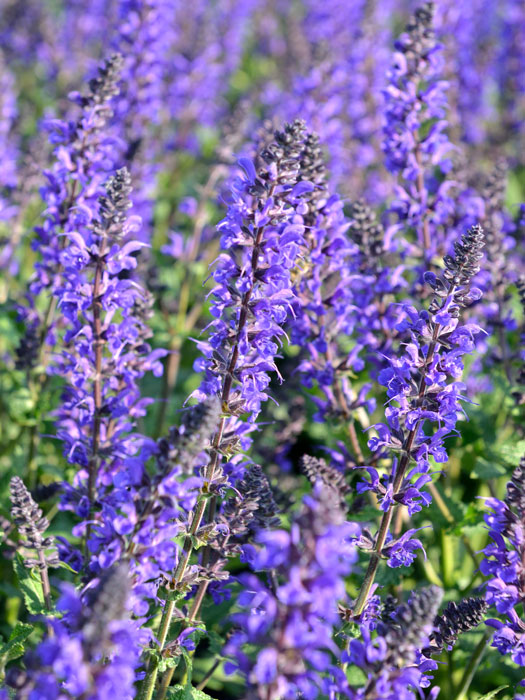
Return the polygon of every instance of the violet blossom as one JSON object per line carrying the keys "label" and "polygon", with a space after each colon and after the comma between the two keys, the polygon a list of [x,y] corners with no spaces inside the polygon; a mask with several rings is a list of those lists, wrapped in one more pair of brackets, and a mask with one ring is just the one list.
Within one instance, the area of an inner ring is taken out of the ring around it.
{"label": "violet blossom", "polygon": [[407,26],[406,32],[397,40],[393,63],[388,75],[389,83],[385,89],[384,132],[383,150],[385,154],[387,168],[393,173],[400,176],[390,210],[398,219],[397,228],[408,227],[415,230],[417,246],[428,256],[447,252],[447,243],[443,225],[448,219],[453,208],[450,191],[452,183],[445,178],[452,165],[450,158],[453,148],[447,136],[447,108],[446,91],[449,84],[442,78],[443,60],[440,46],[436,40],[433,25],[434,3],[427,2],[417,9]]}
{"label": "violet blossom", "polygon": [[485,623],[496,629],[491,644],[503,654],[509,654],[514,662],[519,666],[525,666],[525,643],[524,624],[517,609],[525,599],[523,563],[524,543],[525,491],[525,461],[523,458],[508,483],[505,498],[501,500],[493,497],[486,500],[486,504],[492,510],[484,516],[492,541],[484,550],[484,558],[480,567],[483,574],[487,577],[486,600],[499,614],[498,618],[489,619]]}
{"label": "violet blossom", "polygon": [[[298,693],[312,700],[333,687],[346,691],[347,683],[343,673],[335,664],[339,651],[332,638],[333,628],[339,621],[337,602],[345,597],[343,577],[349,573],[357,558],[354,540],[360,531],[357,524],[346,522],[333,497],[333,492],[318,483],[313,495],[305,498],[300,512],[294,517],[290,532],[279,530],[261,532],[257,538],[257,546],[249,554],[250,565],[255,571],[272,569],[275,573],[275,588],[268,588],[255,574],[245,574],[239,578],[244,590],[237,599],[242,611],[233,615],[233,621],[241,629],[233,633],[225,648],[225,653],[231,660],[227,668],[231,671],[238,669],[257,690],[260,698],[295,698]],[[255,648],[256,658],[248,650]]]}

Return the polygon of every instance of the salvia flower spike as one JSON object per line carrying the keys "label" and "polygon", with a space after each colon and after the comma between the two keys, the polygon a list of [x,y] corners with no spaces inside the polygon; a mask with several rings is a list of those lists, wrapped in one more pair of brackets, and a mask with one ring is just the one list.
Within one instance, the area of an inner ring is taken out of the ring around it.
{"label": "salvia flower spike", "polygon": [[44,597],[47,608],[51,609],[51,593],[48,572],[48,568],[58,566],[59,562],[54,536],[44,535],[49,527],[49,521],[43,514],[41,509],[34,500],[21,478],[16,476],[11,479],[10,488],[12,507],[11,513],[16,527],[21,538],[21,545],[25,551],[32,550],[33,556],[24,556],[24,565],[29,568],[38,568],[42,583]]}

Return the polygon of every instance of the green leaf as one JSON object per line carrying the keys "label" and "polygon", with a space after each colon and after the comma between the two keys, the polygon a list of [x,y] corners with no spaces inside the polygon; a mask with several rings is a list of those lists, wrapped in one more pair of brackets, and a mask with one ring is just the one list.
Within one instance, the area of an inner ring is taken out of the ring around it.
{"label": "green leaf", "polygon": [[169,657],[162,657],[158,664],[158,669],[159,673],[164,673],[167,669],[172,668],[176,668],[180,661],[180,656],[171,656]]}
{"label": "green leaf", "polygon": [[23,623],[18,623],[13,630],[7,642],[2,642],[0,649],[0,657],[2,667],[6,663],[23,655],[25,651],[25,640],[29,637],[33,630],[33,626]]}
{"label": "green leaf", "polygon": [[72,568],[69,564],[64,561],[60,560],[58,563],[58,567],[65,569],[70,572],[74,574],[78,574],[79,572]]}
{"label": "green leaf", "polygon": [[497,460],[489,461],[485,458],[479,457],[476,461],[473,469],[471,473],[471,478],[477,478],[483,480],[493,479],[501,476],[508,475],[508,469],[501,465]]}
{"label": "green leaf", "polygon": [[378,509],[372,506],[365,505],[363,508],[356,512],[352,512],[351,515],[352,521],[357,521],[361,522],[366,521],[364,522],[370,521],[374,522],[381,513]]}
{"label": "green leaf", "polygon": [[214,655],[221,656],[223,647],[225,642],[221,636],[216,632],[212,630],[208,630],[208,648],[210,653]]}
{"label": "green leaf", "polygon": [[351,666],[347,672],[347,676],[348,682],[351,686],[357,687],[361,687],[366,683],[367,679],[366,674],[359,668],[355,666]]}
{"label": "green leaf", "polygon": [[33,615],[37,615],[46,613],[42,585],[39,577],[36,578],[33,571],[25,567],[22,556],[17,553],[14,562],[14,567],[19,583],[19,587],[24,599],[26,607],[29,613]]}
{"label": "green leaf", "polygon": [[496,696],[500,691],[510,686],[506,685],[502,685],[477,699],[480,700],[490,700]]}
{"label": "green leaf", "polygon": [[496,453],[501,459],[514,467],[518,466],[521,458],[525,453],[525,440],[521,440],[505,444],[496,449]]}
{"label": "green leaf", "polygon": [[383,586],[397,586],[403,581],[403,574],[407,576],[407,567],[402,567],[392,568],[387,566],[383,566],[376,576],[376,582]]}
{"label": "green leaf", "polygon": [[213,700],[209,695],[204,692],[190,686],[177,685],[170,689],[166,697],[170,700]]}
{"label": "green leaf", "polygon": [[463,535],[471,536],[480,531],[484,526],[483,511],[479,509],[476,505],[471,503],[466,509],[463,518],[458,521],[456,520],[451,530],[453,534],[459,537]]}
{"label": "green leaf", "polygon": [[18,622],[14,628],[9,637],[9,642],[14,641],[24,641],[33,632],[34,626],[29,624]]}
{"label": "green leaf", "polygon": [[20,657],[24,655],[25,651],[25,644],[18,642],[13,642],[12,647],[11,645],[5,657],[0,657],[3,663],[7,663]]}

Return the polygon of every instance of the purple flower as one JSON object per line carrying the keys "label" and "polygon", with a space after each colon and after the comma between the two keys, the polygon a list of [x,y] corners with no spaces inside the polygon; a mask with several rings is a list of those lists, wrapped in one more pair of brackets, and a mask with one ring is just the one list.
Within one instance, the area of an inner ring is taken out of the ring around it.
{"label": "purple flower", "polygon": [[[369,439],[369,448],[375,451],[386,447],[395,452],[400,451],[406,453],[394,462],[389,480],[380,479],[375,469],[368,469],[373,481],[359,485],[360,490],[373,489],[384,502],[384,509],[389,510],[392,501],[403,504],[413,513],[430,503],[430,495],[421,489],[431,480],[429,458],[443,464],[448,458],[444,443],[445,439],[456,432],[456,423],[463,413],[462,405],[464,385],[459,381],[463,368],[462,357],[473,350],[472,337],[482,329],[472,324],[458,326],[460,309],[471,302],[470,279],[479,271],[483,234],[480,227],[473,227],[455,246],[455,258],[445,256],[446,271],[441,279],[430,273],[424,277],[434,291],[434,298],[428,311],[417,312],[411,307],[403,307],[402,330],[408,331],[410,342],[406,343],[402,357],[391,356],[387,358],[389,366],[380,372],[379,380],[386,388],[389,401],[385,412],[388,424],[381,423],[375,426],[379,436]],[[399,556],[391,558],[395,566],[412,561],[414,546],[399,547]],[[434,426],[432,431],[425,430],[424,426]]]}
{"label": "purple flower", "polygon": [[212,293],[210,335],[208,343],[199,343],[207,360],[198,362],[198,369],[205,368],[205,379],[193,396],[201,400],[207,396],[220,396],[224,410],[234,416],[249,414],[251,422],[256,419],[263,402],[270,398],[267,390],[272,372],[277,372],[275,358],[284,332],[283,325],[291,313],[294,296],[291,274],[302,245],[304,226],[301,216],[296,212],[302,199],[294,194],[305,127],[299,120],[275,133],[275,141],[260,154],[263,164],[258,170],[248,159],[240,162],[243,171],[234,181],[227,215],[218,226],[222,249],[211,275],[215,283]]}
{"label": "purple flower", "polygon": [[497,629],[492,644],[503,654],[510,654],[513,661],[520,666],[525,666],[525,643],[524,624],[518,614],[518,607],[525,601],[524,576],[523,565],[525,548],[524,515],[525,459],[522,459],[519,466],[513,472],[512,479],[508,482],[506,495],[503,501],[495,498],[487,499],[487,505],[493,510],[484,516],[492,541],[484,550],[484,558],[480,566],[482,573],[488,577],[485,596],[487,603],[495,607],[500,616],[504,616],[504,620],[487,620],[487,624]]}
{"label": "purple flower", "polygon": [[[396,189],[396,198],[389,209],[401,223],[415,230],[419,246],[429,258],[436,250],[441,256],[448,248],[446,237],[442,224],[448,220],[454,208],[450,191],[451,183],[444,179],[451,168],[450,156],[454,146],[448,141],[446,114],[447,109],[446,94],[448,83],[440,77],[443,70],[442,47],[437,43],[433,27],[434,3],[428,2],[417,8],[406,29],[396,43],[393,63],[388,75],[389,84],[384,91],[385,102],[383,151],[386,157],[386,166],[392,173],[400,175],[401,180]],[[439,168],[440,175],[436,177],[436,168]]]}
{"label": "purple flower", "polygon": [[[225,653],[232,659],[230,669],[238,669],[266,697],[295,698],[298,691],[313,699],[329,682],[336,682],[338,675],[334,662],[339,650],[332,640],[333,626],[339,619],[337,604],[345,595],[344,579],[356,561],[355,539],[359,536],[359,526],[345,521],[331,490],[318,484],[313,495],[305,498],[302,509],[293,520],[290,531],[279,530],[262,532],[257,539],[259,546],[250,564],[253,569],[274,570],[276,576],[275,590],[270,590],[253,574],[240,576],[243,591],[238,600],[241,611],[233,616],[233,621],[243,630],[234,634],[225,646]],[[257,649],[255,660],[245,650],[245,644]]]}
{"label": "purple flower", "polygon": [[[366,622],[361,624],[360,637],[350,639],[344,659],[364,671],[367,677],[366,691],[370,693],[375,692],[377,698],[413,700],[415,690],[429,685],[428,672],[438,667],[435,663],[422,655],[421,651],[427,644],[433,632],[437,613],[443,593],[436,585],[426,589],[415,591],[407,603],[400,605],[380,621],[373,632]],[[363,697],[357,690],[351,697],[356,700]]]}
{"label": "purple flower", "polygon": [[399,538],[392,543],[387,544],[383,549],[384,555],[388,557],[388,566],[395,568],[402,566],[410,566],[416,557],[416,550],[420,549],[424,551],[421,541],[411,536],[417,531],[414,529],[409,529]]}
{"label": "purple flower", "polygon": [[64,618],[51,621],[53,633],[46,636],[29,657],[28,670],[21,693],[30,700],[62,700],[68,697],[88,696],[94,700],[110,700],[117,697],[129,700],[135,696],[134,680],[142,645],[147,641],[147,632],[140,629],[140,622],[130,620],[126,609],[129,590],[129,574],[127,565],[121,564],[107,572],[100,580],[96,589],[91,589],[80,596],[71,585],[65,584],[57,608],[64,612]]}

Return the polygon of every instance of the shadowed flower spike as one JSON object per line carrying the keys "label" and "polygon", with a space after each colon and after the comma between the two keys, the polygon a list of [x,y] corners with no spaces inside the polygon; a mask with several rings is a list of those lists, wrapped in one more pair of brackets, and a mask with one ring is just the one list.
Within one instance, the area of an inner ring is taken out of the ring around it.
{"label": "shadowed flower spike", "polygon": [[84,601],[70,584],[63,584],[63,592],[56,607],[64,616],[51,622],[52,632],[39,645],[29,659],[27,674],[23,682],[13,674],[12,680],[17,686],[17,697],[21,700],[61,700],[85,697],[91,700],[109,700],[116,698],[130,700],[135,697],[134,679],[139,660],[138,652],[140,642],[145,640],[137,622],[130,620],[126,608],[129,589],[129,568],[123,563],[109,570],[100,580],[96,589],[85,596]]}
{"label": "shadowed flower spike", "polygon": [[[360,535],[357,524],[345,522],[332,490],[318,484],[312,496],[306,497],[301,510],[294,519],[290,532],[279,530],[262,531],[257,538],[258,546],[249,562],[254,570],[274,570],[276,587],[269,589],[254,574],[244,574],[239,579],[244,589],[238,601],[243,611],[232,616],[240,630],[232,635],[225,648],[225,653],[231,660],[227,667],[230,671],[237,667],[258,692],[258,697],[274,700],[280,698],[295,699],[298,693],[313,700],[332,686],[342,691],[349,689],[346,680],[335,664],[340,652],[332,639],[333,627],[339,620],[337,602],[345,597],[343,577],[348,574],[356,560],[354,539]],[[254,647],[258,652],[255,660],[250,652]]]}
{"label": "shadowed flower spike", "polygon": [[349,230],[349,235],[359,248],[359,251],[362,257],[361,264],[366,269],[374,269],[381,264],[381,258],[385,250],[385,234],[382,226],[377,220],[374,212],[364,201],[360,200],[352,204],[350,212],[351,224]]}
{"label": "shadowed flower spike", "polygon": [[[49,310],[44,316],[38,309],[37,298],[43,293],[55,294],[62,283],[61,270],[66,263],[63,259],[65,243],[77,234],[79,228],[88,224],[92,217],[97,198],[102,192],[102,183],[112,166],[116,140],[107,133],[109,121],[113,114],[112,103],[119,90],[118,85],[123,58],[115,53],[99,68],[98,75],[90,81],[87,95],[76,93],[69,96],[82,110],[76,121],[47,120],[45,124],[50,143],[54,145],[54,163],[51,169],[44,171],[45,183],[40,192],[45,205],[43,223],[35,228],[36,235],[32,243],[33,249],[38,252],[39,258],[35,264],[35,272],[29,283],[26,306],[18,308],[26,327],[26,336],[18,351],[19,365],[27,368],[31,360],[36,363],[41,345],[55,343],[53,306],[48,300]],[[25,356],[27,347],[31,348],[30,356]]]}
{"label": "shadowed flower spike", "polygon": [[[170,465],[180,464],[184,473],[193,473],[195,466],[192,459],[199,453],[209,447],[210,438],[216,430],[219,423],[221,412],[220,400],[216,397],[211,397],[202,403],[198,404],[183,412],[180,428],[175,426],[170,429],[169,437],[159,441],[160,452],[157,458],[159,465],[163,464],[165,457]],[[169,466],[161,466],[161,473],[166,474],[169,470]]]}
{"label": "shadowed flower spike", "polygon": [[523,563],[525,559],[525,534],[524,530],[525,516],[525,458],[522,458],[519,466],[515,469],[507,486],[506,496],[503,501],[496,498],[487,498],[486,503],[492,511],[484,516],[492,541],[484,550],[485,557],[480,567],[483,574],[488,577],[486,596],[487,603],[497,609],[500,619],[488,619],[485,623],[496,629],[492,643],[502,654],[510,654],[513,661],[520,666],[525,666],[525,625],[518,613],[518,608],[525,600],[525,573]]}
{"label": "shadowed flower spike", "polygon": [[444,256],[445,270],[440,278],[428,271],[424,278],[434,292],[428,311],[418,311],[409,305],[403,306],[397,329],[408,334],[403,356],[387,358],[389,366],[380,372],[378,380],[386,389],[388,401],[385,411],[387,422],[374,425],[378,435],[368,441],[370,450],[380,456],[386,455],[385,449],[401,456],[392,458],[391,472],[381,479],[375,468],[366,468],[372,480],[360,485],[360,490],[372,490],[380,497],[383,514],[365,576],[355,606],[355,614],[360,615],[364,609],[384,550],[390,550],[388,565],[395,567],[413,562],[415,550],[421,547],[421,541],[409,537],[416,530],[410,529],[394,543],[388,543],[394,503],[404,504],[412,514],[431,502],[430,495],[422,489],[431,479],[431,458],[439,464],[448,462],[445,439],[456,433],[456,425],[463,412],[462,406],[464,385],[460,380],[463,370],[462,357],[474,350],[474,336],[482,330],[473,323],[459,325],[460,310],[481,297],[481,291],[470,286],[472,278],[479,271],[484,239],[482,228],[474,225],[454,246],[454,256]]}
{"label": "shadowed flower spike", "polygon": [[83,110],[78,121],[69,123],[53,119],[46,123],[51,143],[56,145],[55,152],[56,162],[52,170],[46,172],[47,184],[42,191],[42,196],[47,205],[44,224],[36,229],[37,236],[33,245],[42,257],[42,262],[37,263],[37,274],[29,290],[34,296],[45,288],[54,289],[60,264],[61,234],[75,231],[86,215],[86,209],[94,204],[100,191],[100,186],[108,167],[108,156],[115,143],[104,131],[113,113],[111,102],[119,91],[118,85],[122,64],[122,56],[115,54],[109,58],[99,70],[99,75],[90,81],[87,95],[74,94],[72,98]]}
{"label": "shadowed flower spike", "polygon": [[301,178],[311,178],[316,188],[305,195],[304,216],[307,224],[301,256],[301,265],[295,276],[294,317],[291,321],[291,340],[302,349],[301,360],[298,367],[303,385],[308,389],[317,384],[322,394],[311,396],[318,408],[314,418],[320,422],[334,417],[348,424],[354,463],[364,463],[353,421],[357,410],[373,410],[375,403],[367,397],[368,385],[363,385],[357,393],[351,386],[350,375],[363,369],[365,362],[359,350],[366,350],[370,344],[377,344],[373,332],[349,352],[344,339],[357,331],[367,312],[366,286],[370,289],[372,278],[365,278],[358,266],[358,250],[347,234],[350,222],[345,219],[342,202],[337,195],[329,193],[326,181],[326,170],[316,135],[310,135],[305,142],[301,163]]}
{"label": "shadowed flower spike", "polygon": [[[425,280],[435,292],[428,311],[417,312],[413,307],[403,307],[403,316],[397,328],[409,333],[404,356],[388,358],[389,367],[381,371],[378,381],[386,387],[389,402],[385,412],[388,423],[375,426],[379,436],[369,439],[369,448],[375,452],[387,447],[394,451],[403,453],[392,474],[393,488],[390,498],[415,510],[421,507],[415,503],[420,500],[427,506],[431,498],[420,490],[430,479],[430,457],[438,463],[445,463],[448,457],[443,443],[448,436],[454,434],[457,421],[463,412],[462,405],[464,385],[459,380],[463,370],[462,356],[473,351],[475,335],[482,330],[473,323],[459,324],[460,310],[480,297],[479,290],[470,287],[471,278],[478,272],[484,238],[480,226],[474,226],[454,246],[454,256],[447,255],[444,259],[445,269],[441,278],[431,273],[425,274]],[[373,478],[370,487],[381,496],[381,489],[386,489],[382,497],[389,491],[387,486]],[[437,424],[433,433],[424,432],[423,425]]]}
{"label": "shadowed flower spike", "polygon": [[[46,608],[51,609],[51,594],[48,573],[48,568],[59,566],[59,560],[54,536],[44,535],[49,526],[49,522],[32,497],[22,480],[18,477],[12,477],[10,485],[11,502],[13,506],[11,512],[16,527],[21,538],[20,545],[24,554],[23,561],[25,566],[29,568],[38,568],[40,576]],[[26,556],[27,550],[32,550],[33,556]]]}
{"label": "shadowed flower spike", "polygon": [[327,489],[332,490],[340,501],[339,506],[343,512],[348,509],[348,504],[346,501],[346,497],[351,491],[350,487],[345,480],[344,474],[338,470],[333,466],[328,464],[324,459],[320,459],[309,455],[304,455],[301,459],[301,465],[302,469],[314,487],[319,480]]}
{"label": "shadowed flower spike", "polygon": [[237,479],[235,486],[236,495],[225,500],[221,512],[217,515],[215,526],[205,526],[197,532],[198,537],[203,529],[209,530],[209,543],[212,551],[206,562],[206,566],[200,567],[200,575],[204,580],[215,581],[210,588],[210,593],[217,604],[230,597],[230,591],[222,584],[230,578],[230,573],[224,570],[228,558],[241,554],[241,560],[249,561],[253,551],[252,543],[262,531],[279,526],[278,508],[275,502],[269,481],[258,465],[250,465],[242,479]]}
{"label": "shadowed flower spike", "polygon": [[[419,246],[428,257],[435,253],[442,255],[447,247],[443,226],[454,206],[450,193],[450,184],[444,177],[451,169],[450,151],[454,150],[448,139],[446,114],[447,110],[446,91],[449,83],[442,79],[443,63],[441,45],[437,43],[433,26],[435,7],[434,2],[426,2],[417,9],[396,45],[393,63],[388,75],[389,85],[384,91],[385,100],[384,135],[383,147],[387,168],[399,177],[395,200],[391,206],[401,225],[415,229]],[[436,178],[436,166],[441,172],[441,177]]]}
{"label": "shadowed flower spike", "polygon": [[49,526],[49,521],[43,515],[42,511],[36,503],[22,481],[19,477],[13,477],[10,484],[11,500],[13,505],[11,513],[18,531],[23,540],[23,548],[34,550],[39,559],[24,558],[24,562],[27,567],[36,567],[43,569],[47,566],[58,566],[58,558],[55,553],[46,553],[46,550],[52,550],[56,549],[54,536],[43,536]]}
{"label": "shadowed flower spike", "polygon": [[434,621],[434,630],[430,636],[429,645],[423,649],[423,654],[428,657],[441,653],[445,650],[450,650],[456,643],[460,634],[467,632],[476,627],[481,623],[488,608],[488,603],[482,598],[467,598],[457,604],[453,601],[449,602],[441,614],[437,615]]}
{"label": "shadowed flower spike", "polygon": [[[138,383],[148,370],[159,376],[162,372],[161,358],[166,351],[151,349],[147,341],[151,335],[147,323],[149,298],[137,283],[121,273],[134,268],[137,259],[132,254],[143,245],[127,238],[139,224],[135,217],[127,217],[131,187],[129,173],[122,168],[106,181],[106,193],[99,198],[98,208],[86,224],[67,236],[67,244],[62,251],[63,281],[57,292],[59,307],[66,321],[66,349],[57,357],[54,372],[68,379],[61,405],[57,412],[58,435],[63,441],[65,454],[69,462],[78,466],[74,487],[67,487],[61,507],[73,509],[83,521],[78,527],[80,532],[90,534],[87,565],[94,570],[111,566],[122,555],[124,542],[119,538],[112,539],[119,522],[117,512],[121,508],[128,513],[130,495],[125,486],[140,484],[146,460],[155,450],[154,442],[133,431],[136,420],[144,415],[149,401],[141,397]],[[117,485],[121,487],[112,494],[111,487]],[[128,517],[128,525],[134,525]],[[117,521],[110,525],[107,520]]]}
{"label": "shadowed flower spike", "polygon": [[433,632],[435,620],[443,592],[437,585],[414,592],[409,601],[392,610],[388,617],[383,616],[383,621],[378,622],[375,633],[371,631],[367,623],[361,626],[362,639],[350,639],[346,660],[362,669],[368,677],[364,695],[357,693],[351,698],[373,698],[377,700],[413,700],[418,689],[428,686],[429,682],[424,673],[437,667],[422,656],[421,649],[426,646]]}

